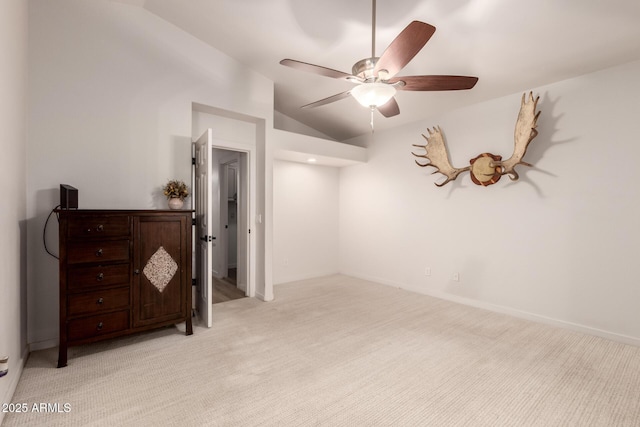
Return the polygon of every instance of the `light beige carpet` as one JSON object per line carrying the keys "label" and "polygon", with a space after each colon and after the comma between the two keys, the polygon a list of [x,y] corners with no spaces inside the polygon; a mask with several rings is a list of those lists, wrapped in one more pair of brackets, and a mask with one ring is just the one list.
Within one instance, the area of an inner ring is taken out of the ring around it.
{"label": "light beige carpet", "polygon": [[14,397],[14,403],[68,403],[71,412],[6,414],[4,426],[449,426],[640,426],[640,348],[460,305],[348,277],[334,276],[276,286],[274,302],[266,303],[247,298],[215,305],[215,326],[209,330],[198,327],[190,338],[172,328],[83,347],[70,348],[68,368],[56,369],[56,349],[36,352],[31,355]]}

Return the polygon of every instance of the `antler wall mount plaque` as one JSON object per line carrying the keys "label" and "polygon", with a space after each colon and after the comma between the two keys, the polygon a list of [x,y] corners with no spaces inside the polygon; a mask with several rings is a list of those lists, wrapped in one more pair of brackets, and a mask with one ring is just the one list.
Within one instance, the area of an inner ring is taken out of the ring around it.
{"label": "antler wall mount plaque", "polygon": [[470,165],[463,168],[455,168],[451,164],[447,147],[443,134],[438,126],[428,130],[428,136],[422,135],[428,143],[424,145],[413,144],[414,147],[419,147],[425,150],[424,154],[411,153],[415,156],[427,159],[428,163],[421,163],[416,160],[416,164],[421,167],[431,166],[437,169],[432,173],[440,173],[446,177],[445,182],[434,184],[440,187],[456,179],[459,174],[466,171],[470,171],[472,181],[478,185],[487,186],[498,182],[502,175],[508,175],[512,181],[518,180],[519,176],[514,167],[520,164],[528,166],[533,166],[522,160],[529,144],[538,134],[536,127],[540,111],[536,111],[538,96],[534,99],[532,91],[528,98],[523,94],[514,134],[514,151],[510,158],[503,161],[502,156],[489,153],[483,153],[470,160]]}

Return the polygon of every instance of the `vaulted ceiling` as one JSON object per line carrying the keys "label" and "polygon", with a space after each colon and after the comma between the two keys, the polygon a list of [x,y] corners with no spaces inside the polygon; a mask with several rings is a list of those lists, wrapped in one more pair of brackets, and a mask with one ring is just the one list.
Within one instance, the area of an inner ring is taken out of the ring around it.
{"label": "vaulted ceiling", "polygon": [[[437,29],[430,41],[398,75],[453,74],[479,77],[479,83],[471,90],[447,92],[398,92],[396,98],[400,108],[399,116],[385,118],[377,112],[374,116],[375,130],[381,130],[420,120],[453,109],[518,92],[640,59],[640,3],[636,0],[565,0],[559,1],[483,0],[377,0],[376,55],[380,54],[413,19],[429,23]],[[309,109],[300,109],[302,105],[351,89],[352,83],[320,76],[280,65],[280,59],[290,58],[350,73],[354,63],[371,55],[372,0],[114,0],[144,8],[241,62],[275,82],[275,107],[277,111],[340,141],[370,132],[370,112],[350,97],[331,104]]]}

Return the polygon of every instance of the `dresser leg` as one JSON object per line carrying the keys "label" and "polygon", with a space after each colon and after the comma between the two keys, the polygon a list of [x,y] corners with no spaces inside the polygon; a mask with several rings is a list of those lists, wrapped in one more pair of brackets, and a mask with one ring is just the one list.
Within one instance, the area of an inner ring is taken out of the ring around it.
{"label": "dresser leg", "polygon": [[192,319],[190,316],[187,316],[186,323],[186,336],[191,335],[193,334]]}
{"label": "dresser leg", "polygon": [[61,343],[59,349],[59,355],[57,368],[67,367],[67,347],[66,343],[64,344]]}

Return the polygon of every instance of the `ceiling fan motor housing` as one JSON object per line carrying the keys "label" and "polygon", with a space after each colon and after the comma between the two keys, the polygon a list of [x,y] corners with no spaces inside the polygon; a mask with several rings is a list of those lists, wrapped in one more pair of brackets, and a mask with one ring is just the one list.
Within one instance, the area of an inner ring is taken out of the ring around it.
{"label": "ceiling fan motor housing", "polygon": [[366,81],[368,80],[375,79],[377,76],[374,75],[374,69],[379,57],[372,57],[363,59],[355,63],[352,68],[352,74]]}

